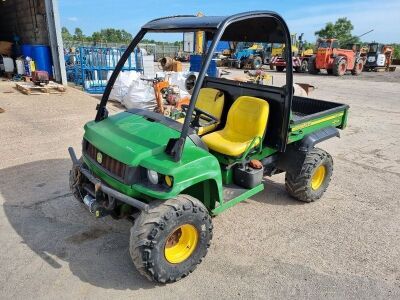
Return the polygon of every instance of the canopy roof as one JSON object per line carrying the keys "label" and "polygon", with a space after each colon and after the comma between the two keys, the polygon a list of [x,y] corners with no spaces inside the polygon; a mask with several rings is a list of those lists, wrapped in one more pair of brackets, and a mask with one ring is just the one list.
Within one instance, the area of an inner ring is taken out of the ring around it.
{"label": "canopy roof", "polygon": [[206,36],[207,40],[211,40],[216,31],[227,22],[228,26],[224,32],[221,40],[226,41],[237,41],[264,42],[285,43],[285,35],[281,23],[282,18],[276,13],[268,11],[254,11],[228,16],[205,16],[201,17],[191,16],[174,16],[156,19],[149,22],[142,27],[145,30],[155,32],[189,32],[202,31],[206,32]]}

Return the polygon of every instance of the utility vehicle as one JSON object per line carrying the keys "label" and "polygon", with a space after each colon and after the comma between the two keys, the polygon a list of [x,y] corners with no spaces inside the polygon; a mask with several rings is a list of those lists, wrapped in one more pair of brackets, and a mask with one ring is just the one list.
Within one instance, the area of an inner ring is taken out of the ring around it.
{"label": "utility vehicle", "polygon": [[358,75],[362,72],[364,64],[364,59],[358,55],[355,50],[341,49],[339,48],[339,44],[337,39],[320,39],[317,50],[316,54],[309,59],[308,64],[308,69],[310,74],[318,74],[321,69],[327,69],[328,74],[332,74],[338,76],[343,76],[347,71],[351,71],[351,75]]}
{"label": "utility vehicle", "polygon": [[[94,119],[86,124],[83,140],[82,158],[78,159],[74,151],[70,146],[69,151],[73,164],[70,174],[70,187],[75,197],[86,205],[95,217],[110,215],[116,219],[127,218],[133,221],[130,240],[130,253],[134,264],[141,274],[152,280],[164,283],[177,281],[193,271],[206,254],[212,237],[212,217],[264,190],[263,177],[286,172],[286,188],[289,194],[300,201],[311,202],[320,198],[328,187],[333,169],[332,157],[326,152],[314,147],[317,143],[339,135],[339,130],[345,127],[348,114],[348,106],[343,104],[293,96],[293,78],[291,60],[287,62],[285,87],[276,87],[205,76],[218,41],[272,42],[285,44],[288,58],[291,54],[291,38],[288,27],[280,15],[267,11],[254,11],[225,17],[211,16],[200,17],[190,16],[179,16],[156,19],[144,25],[128,47],[110,78]],[[153,111],[133,109],[109,116],[106,106],[111,89],[127,58],[147,32],[183,32],[203,31],[207,40],[212,41],[206,52],[189,104],[183,107],[186,117],[175,120]]]}

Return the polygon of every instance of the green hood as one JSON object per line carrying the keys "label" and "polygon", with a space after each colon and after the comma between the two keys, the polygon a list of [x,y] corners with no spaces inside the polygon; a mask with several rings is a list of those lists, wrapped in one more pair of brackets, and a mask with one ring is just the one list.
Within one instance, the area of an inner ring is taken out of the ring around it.
{"label": "green hood", "polygon": [[143,186],[139,183],[128,187],[109,176],[94,164],[87,161],[94,173],[114,188],[128,195],[137,196],[137,192],[159,199],[167,199],[175,196],[187,188],[199,182],[211,179],[217,183],[219,194],[221,194],[221,174],[218,160],[206,150],[195,145],[191,139],[187,138],[180,161],[176,162],[170,156],[165,153],[165,148],[170,138],[176,138],[180,137],[180,132],[172,127],[176,124],[172,122],[170,126],[155,120],[152,120],[141,115],[128,112],[122,112],[107,118],[97,123],[93,121],[89,122],[85,125],[85,133],[84,138],[103,153],[125,164],[132,166],[139,166],[156,171],[161,174],[173,176],[174,180],[173,188],[167,192],[162,190],[156,190]]}
{"label": "green hood", "polygon": [[176,130],[157,122],[150,121],[142,116],[124,112],[112,116],[100,122],[90,122],[85,125],[85,138],[97,148],[106,154],[126,164],[133,165],[138,165],[144,159],[148,157],[159,155],[164,152],[165,147],[169,139],[179,137],[180,133]]}

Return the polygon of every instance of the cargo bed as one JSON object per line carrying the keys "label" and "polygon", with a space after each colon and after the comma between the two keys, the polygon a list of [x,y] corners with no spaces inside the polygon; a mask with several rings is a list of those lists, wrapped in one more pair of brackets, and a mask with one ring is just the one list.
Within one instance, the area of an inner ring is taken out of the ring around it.
{"label": "cargo bed", "polygon": [[349,106],[345,104],[314,99],[295,96],[293,99],[290,126],[292,132],[294,131],[301,130],[308,127],[313,127],[315,130],[315,126],[322,127],[332,126],[340,128],[346,127],[347,113]]}

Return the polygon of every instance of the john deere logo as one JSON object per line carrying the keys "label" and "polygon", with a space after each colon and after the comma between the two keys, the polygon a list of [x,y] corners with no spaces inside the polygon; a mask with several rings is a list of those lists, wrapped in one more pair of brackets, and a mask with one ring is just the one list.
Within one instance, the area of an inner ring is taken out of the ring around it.
{"label": "john deere logo", "polygon": [[102,153],[98,152],[96,158],[98,163],[101,164],[103,159]]}

